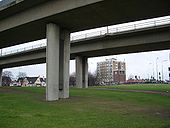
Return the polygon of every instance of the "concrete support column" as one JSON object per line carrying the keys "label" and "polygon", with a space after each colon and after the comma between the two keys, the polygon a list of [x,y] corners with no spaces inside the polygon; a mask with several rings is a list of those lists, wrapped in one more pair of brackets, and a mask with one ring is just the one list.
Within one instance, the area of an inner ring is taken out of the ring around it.
{"label": "concrete support column", "polygon": [[83,80],[84,78],[83,88],[88,88],[88,59],[85,57],[83,60]]}
{"label": "concrete support column", "polygon": [[76,59],[76,87],[81,88],[87,88],[88,86],[88,62],[86,57],[77,56]]}
{"label": "concrete support column", "polygon": [[64,30],[61,33],[60,48],[60,69],[59,67],[60,72],[59,81],[59,89],[60,91],[59,98],[68,98],[69,96],[69,71],[70,55],[70,33],[68,31]]}
{"label": "concrete support column", "polygon": [[47,74],[47,79],[46,96],[46,100],[48,101],[52,101],[57,100],[60,98],[68,98],[69,96],[69,69],[70,51],[70,42],[69,33],[66,31],[61,32],[60,28],[56,24],[50,23],[48,24],[47,25],[47,47],[46,52]]}
{"label": "concrete support column", "polygon": [[3,69],[0,68],[0,86],[2,86],[2,75]]}

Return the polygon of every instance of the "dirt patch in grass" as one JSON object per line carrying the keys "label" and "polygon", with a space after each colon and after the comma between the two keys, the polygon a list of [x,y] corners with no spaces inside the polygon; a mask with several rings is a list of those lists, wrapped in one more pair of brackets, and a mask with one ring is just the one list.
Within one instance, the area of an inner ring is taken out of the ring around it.
{"label": "dirt patch in grass", "polygon": [[[21,95],[26,94],[31,95],[35,98],[37,99],[35,100],[45,101],[45,94],[41,94],[29,91],[30,90],[23,90],[9,87],[1,87],[0,90],[0,94],[17,94]],[[17,87],[20,88],[22,87]]]}
{"label": "dirt patch in grass", "polygon": [[155,115],[161,118],[166,119],[170,119],[170,111],[159,111],[161,112],[156,112]]}
{"label": "dirt patch in grass", "polygon": [[170,92],[164,92],[158,91],[154,91],[140,90],[128,90],[120,89],[106,88],[97,88],[95,89],[102,90],[112,90],[126,92],[142,92],[148,94],[159,94],[165,96],[170,96]]}
{"label": "dirt patch in grass", "polygon": [[[14,88],[8,87],[1,87],[0,89],[0,93],[11,94],[35,94],[33,92],[25,90],[19,90]],[[22,87],[17,87],[20,88]]]}

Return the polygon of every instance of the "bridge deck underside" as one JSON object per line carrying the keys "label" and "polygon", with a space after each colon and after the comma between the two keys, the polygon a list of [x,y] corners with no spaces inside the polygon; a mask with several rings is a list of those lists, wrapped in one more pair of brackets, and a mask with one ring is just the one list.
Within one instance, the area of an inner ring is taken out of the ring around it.
{"label": "bridge deck underside", "polygon": [[[60,13],[41,18],[40,19],[23,24],[4,31],[0,31],[0,48],[1,48],[18,44],[35,40],[46,38],[46,24],[50,22],[56,23],[57,24],[63,28],[65,28],[71,31],[72,32],[83,30],[91,28],[99,27],[107,25],[111,25],[115,24],[128,22],[130,21],[134,21],[151,18],[156,17],[169,15],[170,13],[170,2],[168,1],[155,0],[153,1],[144,0],[140,1],[133,0],[129,1],[125,0],[106,0],[104,1],[100,0],[102,1],[96,3],[81,7],[73,9]],[[10,13],[6,10],[5,10],[1,12],[0,13],[0,17],[4,17],[0,21],[0,25],[3,25],[3,19],[4,19],[8,17],[7,12]],[[22,9],[22,13],[24,14],[27,10]],[[34,5],[33,8],[37,8],[39,7]],[[28,10],[30,9],[27,6]],[[14,8],[13,11],[15,10]]]}

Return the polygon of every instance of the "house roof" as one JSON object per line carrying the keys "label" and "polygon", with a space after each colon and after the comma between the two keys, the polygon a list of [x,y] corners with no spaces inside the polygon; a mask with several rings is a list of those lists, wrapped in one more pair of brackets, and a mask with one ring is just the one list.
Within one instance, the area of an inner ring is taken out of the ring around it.
{"label": "house roof", "polygon": [[36,81],[38,77],[26,77],[26,78],[30,84],[36,83],[34,82]]}
{"label": "house roof", "polygon": [[41,83],[42,82],[46,82],[46,78],[40,78]]}
{"label": "house roof", "polygon": [[[23,78],[18,78],[17,82],[22,81],[25,79],[27,79],[30,84],[36,83],[34,82],[39,78],[37,77],[21,77]],[[41,83],[42,82],[46,82],[46,79],[44,78],[40,78]]]}

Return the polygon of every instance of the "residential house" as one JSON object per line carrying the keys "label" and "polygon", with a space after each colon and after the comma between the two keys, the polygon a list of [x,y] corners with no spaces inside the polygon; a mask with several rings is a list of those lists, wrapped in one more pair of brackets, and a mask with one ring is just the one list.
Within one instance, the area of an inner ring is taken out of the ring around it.
{"label": "residential house", "polygon": [[41,78],[40,76],[36,77],[30,77],[18,78],[17,83],[18,81],[18,85],[23,86],[46,86],[46,79],[45,78]]}

